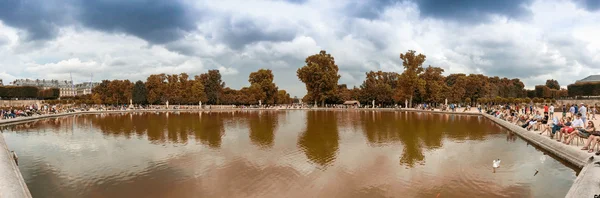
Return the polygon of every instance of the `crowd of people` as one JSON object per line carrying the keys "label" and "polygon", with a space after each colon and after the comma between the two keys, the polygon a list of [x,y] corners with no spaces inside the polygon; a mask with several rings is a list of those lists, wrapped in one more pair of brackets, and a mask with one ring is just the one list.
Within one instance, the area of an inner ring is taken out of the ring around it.
{"label": "crowd of people", "polygon": [[72,112],[76,110],[69,105],[54,105],[44,104],[40,105],[32,104],[34,105],[12,106],[0,107],[0,119],[12,119],[20,117],[28,117],[36,115],[42,115],[61,113]]}
{"label": "crowd of people", "polygon": [[[600,147],[600,133],[592,120],[596,120],[597,107],[592,105],[589,109],[585,104],[581,103],[578,105],[562,105],[557,108],[552,104],[547,104],[540,108],[538,108],[533,104],[525,106],[513,105],[498,106],[494,108],[485,108],[486,113],[520,126],[525,129],[531,131],[535,131],[542,135],[548,135],[550,138],[567,145],[571,144],[575,138],[579,138],[579,141],[583,141],[583,146],[581,149],[593,154],[596,146]],[[600,156],[600,149],[595,153]]]}

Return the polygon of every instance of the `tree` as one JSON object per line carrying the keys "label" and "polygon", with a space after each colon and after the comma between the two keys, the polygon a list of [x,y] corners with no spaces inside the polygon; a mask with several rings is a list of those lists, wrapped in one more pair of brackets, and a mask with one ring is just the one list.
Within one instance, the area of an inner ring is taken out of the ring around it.
{"label": "tree", "polygon": [[464,74],[451,74],[446,78],[446,82],[447,88],[445,94],[447,98],[450,102],[461,102],[465,96],[468,84],[469,78]]}
{"label": "tree", "polygon": [[334,57],[322,50],[319,54],[308,56],[305,61],[306,65],[297,70],[297,77],[306,85],[307,91],[307,96],[314,101],[321,101],[323,107],[326,100],[332,97],[336,94],[338,82],[340,75],[338,75],[339,67],[335,64]]}
{"label": "tree", "polygon": [[159,74],[157,75],[150,75],[147,79],[146,84],[146,88],[148,92],[147,97],[147,102],[151,104],[159,104],[165,102],[166,102],[166,91],[168,88],[166,82],[167,78],[165,74]]}
{"label": "tree", "polygon": [[403,93],[410,98],[409,101],[409,106],[412,107],[412,103],[415,92],[419,89],[419,85],[424,84],[420,81],[419,76],[424,70],[422,66],[426,58],[426,56],[422,54],[415,55],[416,51],[410,50],[404,54],[400,54],[400,59],[403,60],[403,65],[405,69],[401,76],[400,75],[399,83]]}
{"label": "tree", "polygon": [[132,91],[132,99],[135,104],[146,104],[147,102],[147,98],[148,92],[146,88],[146,85],[141,80],[137,80],[135,84]]}
{"label": "tree", "polygon": [[220,102],[219,98],[222,93],[223,88],[224,88],[226,83],[222,82],[221,75],[219,71],[220,70],[209,70],[208,73],[202,74],[201,75],[197,77],[202,83],[204,86],[204,90],[207,98],[207,102],[210,104],[220,104]]}
{"label": "tree", "polygon": [[190,88],[189,95],[190,93],[189,103],[195,103],[193,104],[200,102],[207,102],[207,100],[208,100],[204,89],[204,85],[203,85],[201,80],[197,77],[196,76],[194,80],[190,81],[191,85],[188,87]]}
{"label": "tree", "polygon": [[556,90],[560,90],[560,86],[557,80],[552,79],[548,79],[546,82],[546,84],[545,84],[548,88]]}
{"label": "tree", "polygon": [[354,97],[353,92],[353,90],[348,89],[346,84],[340,84],[339,86],[338,84],[337,92],[334,98],[330,100],[328,100],[328,102],[340,104],[346,101],[351,100],[358,100],[358,97]]}
{"label": "tree", "polygon": [[552,97],[550,88],[544,85],[537,85],[539,86],[535,86],[536,97],[541,98],[548,98]]}
{"label": "tree", "polygon": [[389,104],[394,104],[393,95],[394,93],[393,88],[397,88],[398,74],[394,72],[384,72],[380,71],[376,72],[371,71],[371,72],[366,73],[366,79],[360,87],[361,91],[360,101],[367,104],[374,100],[378,103]]}
{"label": "tree", "polygon": [[276,100],[276,104],[288,104],[292,103],[292,99],[291,99],[289,94],[284,90],[278,90]]}
{"label": "tree", "polygon": [[440,102],[444,99],[443,94],[444,90],[448,88],[445,87],[445,77],[441,74],[445,71],[442,68],[429,66],[425,70],[419,77],[424,80],[425,84],[425,88],[421,94],[422,99],[427,102],[432,102],[436,103]]}
{"label": "tree", "polygon": [[253,72],[249,75],[249,81],[251,85],[252,86],[256,86],[264,92],[264,98],[257,98],[260,100],[265,104],[272,104],[276,103],[276,99],[278,92],[278,87],[273,83],[274,77],[271,70],[269,69],[260,69],[259,71]]}

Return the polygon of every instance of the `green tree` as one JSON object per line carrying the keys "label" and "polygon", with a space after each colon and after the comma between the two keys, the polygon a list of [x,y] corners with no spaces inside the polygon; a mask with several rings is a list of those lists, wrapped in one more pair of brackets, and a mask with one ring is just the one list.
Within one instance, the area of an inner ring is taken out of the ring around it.
{"label": "green tree", "polygon": [[135,84],[132,91],[132,99],[135,104],[146,104],[147,102],[147,98],[148,92],[146,88],[146,85],[141,80],[137,80]]}
{"label": "green tree", "polygon": [[338,74],[339,69],[334,60],[334,57],[322,50],[319,54],[308,56],[305,61],[306,65],[297,70],[297,77],[306,85],[307,91],[307,96],[312,100],[317,101],[321,101],[323,107],[326,100],[335,96],[337,89],[338,81],[340,77]]}
{"label": "green tree", "polygon": [[419,76],[424,70],[422,66],[426,58],[426,56],[422,54],[415,55],[416,51],[410,50],[404,54],[400,54],[400,59],[403,60],[403,65],[405,69],[401,75],[399,81],[400,86],[402,91],[405,95],[405,96],[409,97],[409,106],[413,107],[412,106],[413,97],[418,90],[422,87],[423,83]]}

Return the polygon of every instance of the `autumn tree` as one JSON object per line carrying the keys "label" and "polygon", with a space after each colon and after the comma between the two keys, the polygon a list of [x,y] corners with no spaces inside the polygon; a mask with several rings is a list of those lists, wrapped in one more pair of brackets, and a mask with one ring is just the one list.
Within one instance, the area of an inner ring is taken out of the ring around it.
{"label": "autumn tree", "polygon": [[400,91],[406,95],[409,99],[409,106],[413,107],[412,106],[413,97],[420,87],[421,89],[424,84],[423,80],[418,77],[424,70],[422,66],[426,58],[426,56],[422,54],[415,55],[416,51],[410,50],[404,54],[400,54],[400,58],[403,62],[403,65],[405,69],[401,75],[399,79],[399,83],[401,88]]}
{"label": "autumn tree", "polygon": [[438,103],[444,100],[443,94],[446,89],[445,84],[445,77],[441,74],[445,71],[442,68],[429,66],[424,71],[419,77],[424,80],[425,84],[425,89],[419,92],[421,93],[421,97],[425,102],[429,102]]}
{"label": "autumn tree", "polygon": [[307,91],[307,96],[312,100],[317,101],[321,101],[323,107],[326,100],[332,97],[336,94],[338,82],[340,75],[338,75],[339,67],[335,64],[334,57],[322,50],[319,54],[308,56],[305,61],[306,65],[297,70],[297,77],[306,85]]}
{"label": "autumn tree", "polygon": [[539,86],[535,86],[535,89],[536,97],[541,98],[551,98],[552,96],[551,89],[545,85],[537,85]]}
{"label": "autumn tree", "polygon": [[560,90],[560,85],[557,80],[552,79],[548,79],[545,84],[548,88],[556,90]]}
{"label": "autumn tree", "polygon": [[221,78],[221,74],[220,74],[219,70],[209,70],[208,73],[205,73],[198,76],[198,77],[204,86],[204,90],[207,98],[207,102],[210,104],[220,104],[220,102],[219,98],[225,85]]}
{"label": "autumn tree", "polygon": [[260,69],[259,71],[253,72],[249,75],[249,81],[251,85],[249,86],[255,86],[263,92],[264,92],[264,97],[262,98],[258,98],[258,100],[261,100],[263,104],[272,104],[276,103],[276,99],[278,92],[278,87],[273,83],[274,77],[271,70],[269,69]]}
{"label": "autumn tree", "polygon": [[289,94],[284,90],[278,90],[276,100],[276,104],[288,104],[292,103],[292,100]]}
{"label": "autumn tree", "polygon": [[468,77],[464,74],[459,74],[451,74],[447,76],[445,82],[446,82],[447,88],[445,92],[446,98],[451,102],[461,102],[465,96],[466,91],[468,83]]}
{"label": "autumn tree", "polygon": [[[466,83],[464,86],[464,101],[467,101],[467,97],[471,102],[477,101],[478,98],[485,97],[490,93],[491,87],[490,89],[491,84],[488,81],[488,80],[487,76],[480,74],[469,74],[466,78]],[[459,101],[463,101],[463,100],[459,100]]]}
{"label": "autumn tree", "polygon": [[93,96],[96,100],[97,101],[101,101],[101,103],[105,101],[107,101],[107,96],[108,96],[110,91],[109,89],[109,85],[111,81],[107,80],[103,80],[102,82],[92,89],[92,92],[95,97]]}
{"label": "autumn tree", "polygon": [[340,84],[337,89],[335,97],[334,96],[332,100],[329,100],[329,102],[340,104],[346,101],[351,100],[358,100],[358,97],[354,97],[352,93],[352,90],[348,89],[347,85],[345,84]]}
{"label": "autumn tree", "polygon": [[386,72],[378,71],[376,72],[372,71],[367,73],[366,74],[366,78],[360,87],[361,89],[361,94],[360,101],[366,104],[370,104],[370,102],[374,100],[378,103],[389,104],[393,104],[394,102],[393,96],[395,87],[397,89],[398,74],[394,72]]}
{"label": "autumn tree", "polygon": [[158,104],[166,102],[166,93],[168,88],[167,85],[167,78],[166,74],[153,74],[155,75],[150,75],[147,79],[146,84],[146,88],[148,92],[147,99],[148,103],[153,104]]}
{"label": "autumn tree", "polygon": [[204,85],[202,84],[202,80],[195,76],[194,80],[190,81],[189,82],[189,92],[189,97],[188,101],[190,104],[194,104],[200,102],[207,102],[207,96],[204,89]]}
{"label": "autumn tree", "polygon": [[106,104],[124,104],[128,103],[131,98],[132,100],[132,94],[133,84],[128,80],[113,80],[111,81],[107,80],[103,80],[101,84],[92,89],[93,94],[92,98],[95,102],[100,101]]}
{"label": "autumn tree", "polygon": [[148,92],[146,88],[146,86],[144,82],[140,80],[138,80],[133,87],[132,94],[132,99],[135,104],[146,104],[147,102],[147,98]]}

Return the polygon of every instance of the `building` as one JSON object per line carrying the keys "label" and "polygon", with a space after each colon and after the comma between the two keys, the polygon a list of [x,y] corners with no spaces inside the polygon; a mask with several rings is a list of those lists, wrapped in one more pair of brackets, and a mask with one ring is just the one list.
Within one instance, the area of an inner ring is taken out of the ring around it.
{"label": "building", "polygon": [[0,86],[3,86],[3,81],[4,80],[0,79]]}
{"label": "building", "polygon": [[90,94],[92,93],[92,89],[100,84],[99,82],[86,82],[84,83],[76,84],[75,87],[77,96],[78,95],[85,95]]}
{"label": "building", "polygon": [[580,80],[576,81],[576,83],[583,83],[596,82],[600,82],[600,75],[591,75],[587,77]]}
{"label": "building", "polygon": [[71,97],[76,95],[76,90],[73,85],[72,81],[47,80],[43,79],[42,80],[36,79],[37,80],[25,79],[18,79],[11,83],[15,86],[30,86],[37,87],[41,89],[47,89],[56,88],[60,90],[60,97]]}

